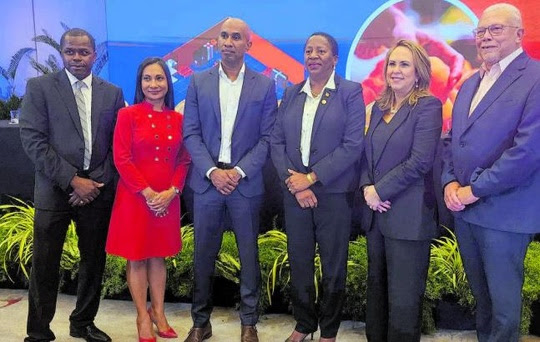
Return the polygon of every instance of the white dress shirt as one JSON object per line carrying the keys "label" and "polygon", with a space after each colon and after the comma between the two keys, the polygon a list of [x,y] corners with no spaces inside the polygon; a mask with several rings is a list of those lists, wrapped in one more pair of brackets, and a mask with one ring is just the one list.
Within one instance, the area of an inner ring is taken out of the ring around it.
{"label": "white dress shirt", "polygon": [[[243,64],[236,80],[231,81],[224,71],[220,62],[218,71],[219,75],[219,97],[221,116],[221,142],[218,160],[220,162],[230,164],[231,160],[232,139],[234,124],[236,119],[245,72],[245,64]],[[235,169],[241,174],[242,178],[246,176],[242,169],[235,165]],[[207,171],[206,175],[209,179],[212,171],[218,168],[216,167],[212,167]]]}
{"label": "white dress shirt", "polygon": [[469,112],[469,117],[475,109],[479,103],[494,84],[510,63],[522,53],[523,49],[520,47],[509,55],[497,63],[493,65],[488,71],[483,63],[479,71],[482,78],[478,88],[472,100]]}
{"label": "white dress shirt", "polygon": [[301,91],[307,94],[304,106],[302,118],[301,139],[300,147],[303,165],[307,167],[309,163],[311,144],[312,131],[316,112],[325,89],[335,89],[335,84],[334,80],[335,74],[334,70],[331,75],[320,94],[314,98],[311,89],[309,76],[301,90]]}
{"label": "white dress shirt", "polygon": [[[88,138],[91,143],[92,141],[92,135],[91,122],[92,124],[91,115],[92,91],[92,73],[82,80],[84,86],[80,87],[85,101],[86,113],[87,122],[89,123],[86,133]],[[69,80],[72,87],[73,92],[77,91],[76,84],[79,80],[72,74],[66,69],[65,70]],[[92,144],[90,143],[88,147],[90,152],[90,157],[92,153]]]}

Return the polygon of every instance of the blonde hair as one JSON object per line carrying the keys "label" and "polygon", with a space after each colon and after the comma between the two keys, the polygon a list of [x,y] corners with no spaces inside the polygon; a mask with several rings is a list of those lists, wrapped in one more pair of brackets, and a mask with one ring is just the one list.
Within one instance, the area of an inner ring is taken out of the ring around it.
{"label": "blonde hair", "polygon": [[384,111],[390,109],[395,100],[395,96],[394,92],[388,83],[387,72],[390,56],[397,47],[403,47],[407,49],[411,52],[413,65],[415,69],[415,75],[417,79],[415,85],[405,100],[412,106],[416,105],[419,98],[431,95],[429,91],[431,72],[431,63],[427,54],[423,47],[414,41],[402,39],[397,42],[395,46],[388,51],[385,60],[384,72],[385,88],[377,99],[376,102],[379,108]]}

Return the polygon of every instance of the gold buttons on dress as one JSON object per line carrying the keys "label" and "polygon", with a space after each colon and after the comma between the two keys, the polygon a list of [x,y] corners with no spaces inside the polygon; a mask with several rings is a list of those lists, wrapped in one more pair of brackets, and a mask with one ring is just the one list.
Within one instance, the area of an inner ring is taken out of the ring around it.
{"label": "gold buttons on dress", "polygon": [[172,138],[172,135],[169,135],[168,138],[170,140],[172,140],[173,136]]}
{"label": "gold buttons on dress", "polygon": [[158,150],[161,148],[158,146],[156,146],[155,149]]}
{"label": "gold buttons on dress", "polygon": [[156,128],[155,124],[152,124],[151,126],[152,128]]}
{"label": "gold buttons on dress", "polygon": [[152,118],[152,114],[148,114],[148,118]]}
{"label": "gold buttons on dress", "polygon": [[160,160],[159,159],[158,157],[154,157],[156,158],[154,159],[156,162]]}

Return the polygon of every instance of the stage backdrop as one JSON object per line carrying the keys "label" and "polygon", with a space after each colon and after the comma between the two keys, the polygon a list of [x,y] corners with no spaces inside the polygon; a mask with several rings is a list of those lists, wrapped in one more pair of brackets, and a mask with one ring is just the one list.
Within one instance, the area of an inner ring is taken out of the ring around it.
{"label": "stage backdrop", "polygon": [[[471,31],[476,26],[478,14],[494,0],[415,0],[395,1],[373,0],[359,1],[355,0],[311,1],[304,0],[248,1],[221,0],[207,1],[160,0],[149,2],[145,0],[87,0],[83,1],[55,0],[0,0],[0,9],[3,13],[0,25],[0,99],[6,99],[12,94],[23,95],[26,80],[44,72],[49,72],[63,66],[57,49],[61,34],[69,27],[83,27],[94,35],[98,44],[98,60],[93,71],[123,88],[128,102],[132,102],[136,69],[141,60],[149,56],[161,56],[165,59],[173,75],[176,102],[180,111],[191,75],[214,65],[220,57],[215,44],[220,23],[228,16],[240,17],[246,20],[253,30],[253,44],[246,61],[249,66],[275,80],[279,98],[286,86],[300,81],[304,78],[303,59],[303,47],[306,37],[316,31],[325,31],[336,37],[339,43],[338,75],[363,83],[366,102],[371,102],[381,89],[383,82],[381,71],[385,54],[398,38],[414,39],[422,44],[430,54],[433,67],[432,92],[444,102],[445,131],[449,129],[449,120],[454,97],[463,80],[476,70],[478,63]],[[540,57],[540,2],[526,0],[508,0],[521,9],[524,15],[525,37],[525,49],[536,58]]]}

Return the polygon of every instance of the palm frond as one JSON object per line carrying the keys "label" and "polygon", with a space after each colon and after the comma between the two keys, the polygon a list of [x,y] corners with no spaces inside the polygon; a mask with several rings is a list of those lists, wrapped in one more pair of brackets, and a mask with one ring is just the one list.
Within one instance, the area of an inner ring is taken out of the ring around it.
{"label": "palm frond", "polygon": [[15,79],[16,73],[18,67],[20,62],[25,55],[35,50],[34,48],[30,48],[26,47],[28,48],[22,48],[17,51],[11,58],[10,64],[7,70],[8,75],[12,78],[10,79]]}
{"label": "palm frond", "polygon": [[38,61],[33,58],[31,58],[30,61],[30,65],[36,70],[42,74],[47,74],[52,72],[52,70],[50,68],[43,64],[38,62]]}
{"label": "palm frond", "polygon": [[64,22],[60,22],[60,25],[63,27],[64,31],[67,31],[71,28],[68,26]]}
{"label": "palm frond", "polygon": [[34,41],[38,43],[43,43],[50,46],[60,53],[61,53],[61,51],[60,44],[51,36],[50,36],[46,30],[43,30],[44,34],[36,36],[31,39]]}

